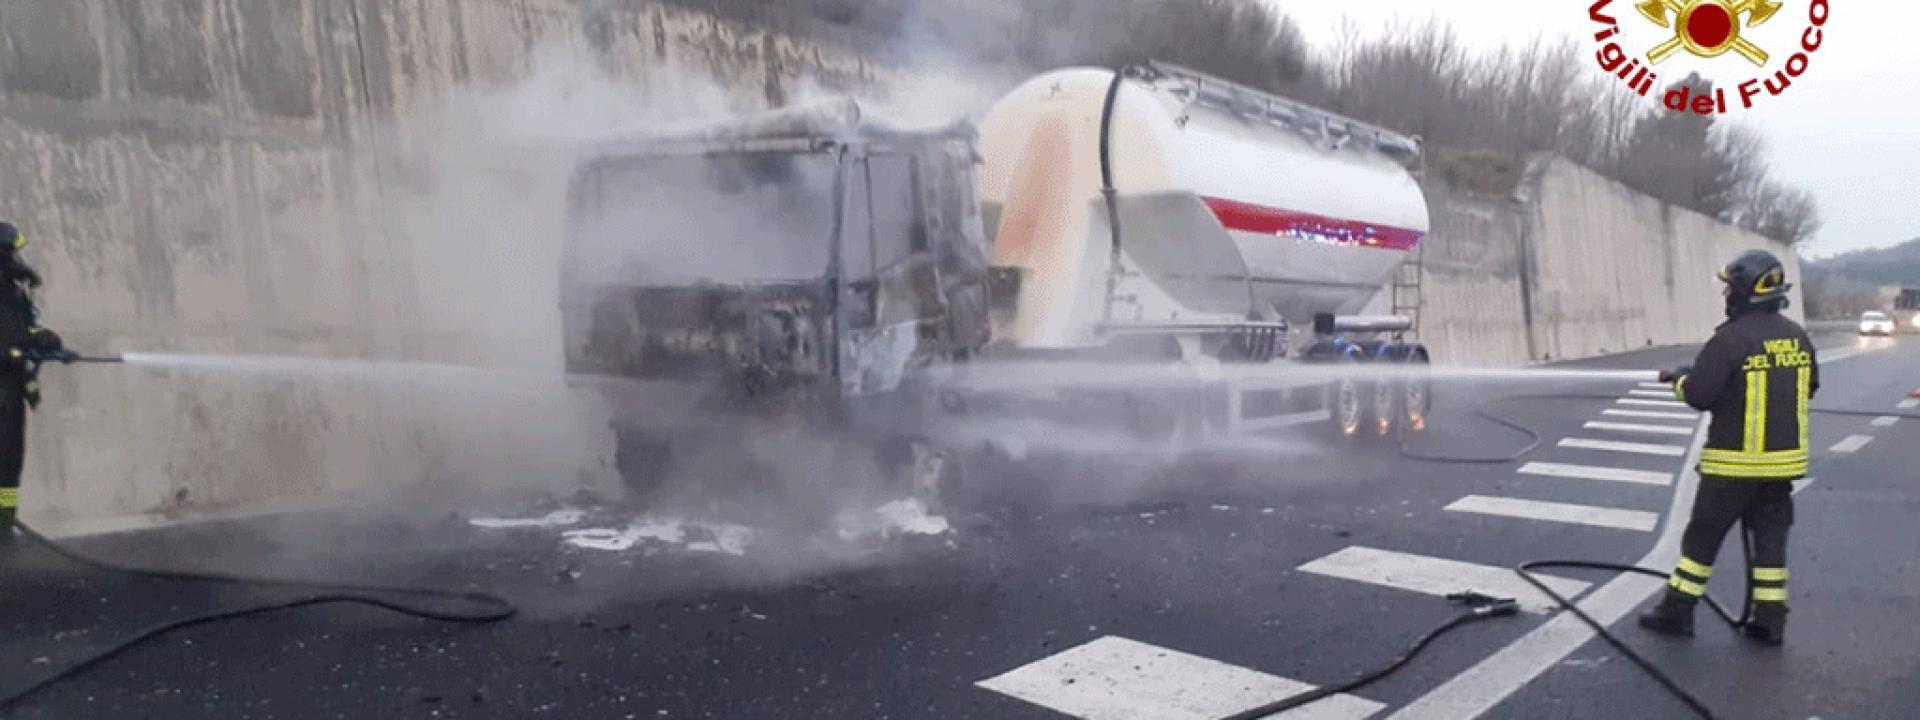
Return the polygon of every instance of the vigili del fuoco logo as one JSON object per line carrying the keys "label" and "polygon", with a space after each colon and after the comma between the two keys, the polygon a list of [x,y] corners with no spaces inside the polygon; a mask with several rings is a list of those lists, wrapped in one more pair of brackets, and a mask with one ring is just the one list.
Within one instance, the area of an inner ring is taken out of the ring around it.
{"label": "vigili del fuoco logo", "polygon": [[[1830,18],[1830,0],[1644,0],[1616,8],[1613,0],[1597,0],[1590,5],[1589,18],[1601,27],[1594,36],[1601,45],[1596,55],[1600,67],[1641,97],[1653,97],[1671,111],[1712,115],[1753,108],[1767,100],[1784,95],[1809,68],[1812,56],[1825,44],[1824,29]],[[1667,90],[1660,83],[1660,72],[1671,70],[1680,78],[1688,71],[1731,78],[1750,77],[1725,83],[1708,93],[1697,94],[1684,84]],[[1796,18],[1804,23],[1796,27],[1797,42],[1787,48],[1781,32],[1769,32]],[[1764,31],[1772,40],[1757,39]]]}

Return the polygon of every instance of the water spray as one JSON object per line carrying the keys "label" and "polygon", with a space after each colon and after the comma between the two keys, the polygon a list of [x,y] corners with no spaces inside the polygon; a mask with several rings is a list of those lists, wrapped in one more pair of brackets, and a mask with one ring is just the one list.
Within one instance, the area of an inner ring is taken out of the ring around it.
{"label": "water spray", "polygon": [[1412,380],[1443,381],[1558,382],[1661,382],[1662,370],[1592,370],[1549,368],[1521,368],[1511,369],[1383,364],[1294,364],[1238,365],[1218,362],[1154,363],[991,361],[934,370],[935,381],[948,388],[982,391],[1112,390],[1124,391],[1185,389],[1210,384],[1265,386],[1307,385],[1343,380],[1378,382]]}
{"label": "water spray", "polygon": [[55,360],[64,364],[126,364],[125,358],[119,355],[101,356],[95,356],[74,354],[64,358],[55,358]]}

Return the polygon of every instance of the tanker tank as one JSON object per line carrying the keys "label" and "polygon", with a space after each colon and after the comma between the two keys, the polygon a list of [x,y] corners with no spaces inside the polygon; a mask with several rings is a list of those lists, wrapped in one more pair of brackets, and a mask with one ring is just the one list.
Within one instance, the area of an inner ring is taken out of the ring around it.
{"label": "tanker tank", "polygon": [[980,124],[980,194],[996,266],[1018,269],[1022,277],[1015,306],[997,322],[996,337],[1024,349],[1097,348],[1128,332],[1182,333],[1184,328],[1219,328],[1252,323],[1301,327],[1322,314],[1348,315],[1362,311],[1430,230],[1427,204],[1411,170],[1420,155],[1418,141],[1305,105],[1175,67],[1152,65],[1121,70],[1065,69],[1031,79],[997,103]]}

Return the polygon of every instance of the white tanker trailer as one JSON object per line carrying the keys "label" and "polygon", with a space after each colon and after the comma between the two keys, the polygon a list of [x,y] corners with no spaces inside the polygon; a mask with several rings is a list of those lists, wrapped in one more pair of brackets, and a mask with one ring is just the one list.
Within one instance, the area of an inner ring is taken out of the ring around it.
{"label": "white tanker trailer", "polygon": [[[1067,69],[1033,78],[999,101],[980,123],[979,196],[999,281],[993,336],[999,351],[1029,356],[1125,354],[1134,358],[1142,348],[1197,362],[1428,362],[1425,348],[1399,339],[1413,326],[1408,318],[1359,316],[1430,230],[1427,204],[1412,172],[1421,150],[1412,138],[1181,68],[1153,64],[1121,70]],[[1231,430],[1245,431],[1329,420],[1343,434],[1423,428],[1428,402],[1426,382],[1368,384],[1349,380],[1308,385],[1280,379],[1231,387],[1225,421]]]}
{"label": "white tanker trailer", "polygon": [[[1177,449],[1199,434],[1248,432],[1322,421],[1346,436],[1424,426],[1427,404],[1425,382],[1368,383],[1305,372],[1213,373],[1226,363],[1256,368],[1293,363],[1426,362],[1426,350],[1402,339],[1412,323],[1403,318],[1355,317],[1421,241],[1429,226],[1423,195],[1408,169],[1420,150],[1409,138],[1172,66],[1151,65],[1119,71],[1069,69],[1034,78],[998,103],[978,126],[911,132],[871,122],[852,101],[777,113],[682,135],[638,137],[586,150],[569,189],[561,305],[568,373],[640,381],[602,387],[614,414],[618,466],[632,488],[655,488],[683,457],[711,458],[717,433],[682,422],[687,416],[806,426],[878,447],[888,468],[909,467],[920,487],[944,486],[930,438],[952,429],[988,428],[990,447],[1010,425],[997,418],[1059,420],[1076,429],[1115,423],[1141,440]],[[1064,372],[1100,382],[999,391],[951,382],[1021,374],[1021,360],[1095,360],[1102,367]],[[1175,379],[1149,387],[1120,382],[1143,363]],[[636,402],[631,387],[672,388]]]}

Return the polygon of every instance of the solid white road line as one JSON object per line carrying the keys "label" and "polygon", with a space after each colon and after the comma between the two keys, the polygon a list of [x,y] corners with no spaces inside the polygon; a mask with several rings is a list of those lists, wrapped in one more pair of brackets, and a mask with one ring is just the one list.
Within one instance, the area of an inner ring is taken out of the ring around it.
{"label": "solid white road line", "polygon": [[1646,397],[1667,399],[1671,399],[1675,398],[1675,393],[1671,390],[1664,391],[1637,389],[1629,392],[1629,395],[1639,397]]}
{"label": "solid white road line", "polygon": [[[1571,613],[1560,613],[1534,630],[1395,712],[1388,720],[1471,720],[1482,716],[1596,637],[1593,631]],[[1634,574],[1621,576],[1596,589],[1578,605],[1603,626],[1610,626],[1667,586],[1661,579]],[[1705,438],[1706,423],[1702,421],[1690,452],[1682,462],[1681,482],[1677,483],[1666,517],[1684,519],[1696,496],[1699,478],[1693,470]],[[1646,567],[1671,567],[1677,560],[1685,522],[1667,522],[1657,542],[1637,564]],[[1868,352],[1857,348],[1851,352],[1843,350],[1821,360],[1825,366]]]}
{"label": "solid white road line", "polygon": [[1658,526],[1659,517],[1657,513],[1602,507],[1537,501],[1503,497],[1467,496],[1446,507],[1448,511],[1472,513],[1612,529],[1650,532]]}
{"label": "solid white road line", "polygon": [[1683,446],[1647,444],[1576,438],[1567,438],[1559,441],[1557,446],[1565,448],[1587,449],[1668,457],[1684,457],[1688,449]]}
{"label": "solid white road line", "polygon": [[[1497,567],[1356,546],[1345,549],[1301,566],[1300,571],[1439,596],[1468,591],[1476,591],[1490,596],[1516,598],[1524,611],[1545,612],[1556,606],[1552,600],[1524,581],[1510,568]],[[1547,586],[1568,597],[1576,595],[1589,585],[1584,581],[1548,576],[1539,576]]]}
{"label": "solid white road line", "polygon": [[[1107,636],[976,684],[981,687],[1084,720],[1207,720],[1227,716],[1313,689],[1312,685],[1123,638]],[[1383,704],[1342,693],[1279,717],[1324,720],[1361,720],[1382,710]]]}
{"label": "solid white road line", "polygon": [[1624,398],[1616,401],[1617,404],[1644,407],[1656,407],[1680,409],[1691,409],[1686,403],[1675,400],[1653,400],[1633,398]]}
{"label": "solid white road line", "polygon": [[1892,416],[1883,416],[1872,421],[1871,426],[1879,428],[1893,427],[1899,422],[1900,418]]}
{"label": "solid white road line", "polygon": [[1530,462],[1516,471],[1522,474],[1542,476],[1597,480],[1667,487],[1672,484],[1674,476],[1670,473],[1568,464]]}
{"label": "solid white road line", "polygon": [[1681,426],[1660,426],[1639,424],[1604,422],[1586,422],[1583,427],[1588,429],[1630,433],[1652,434],[1686,436],[1690,437],[1694,431],[1693,427]]}
{"label": "solid white road line", "polygon": [[1865,447],[1875,439],[1871,436],[1855,435],[1847,438],[1831,448],[1830,452],[1841,454],[1849,454],[1857,452]]}
{"label": "solid white road line", "polygon": [[1604,415],[1619,417],[1628,417],[1650,419],[1667,419],[1692,421],[1698,419],[1698,414],[1690,412],[1671,412],[1615,409],[1610,408],[1603,411]]}
{"label": "solid white road line", "polygon": [[1900,409],[1911,409],[1920,408],[1920,399],[1908,399],[1901,402],[1896,406]]}

